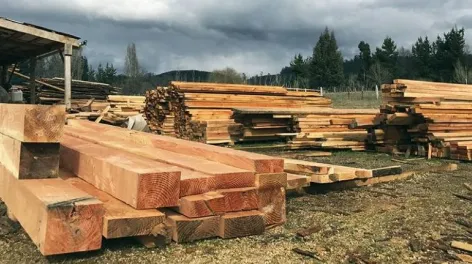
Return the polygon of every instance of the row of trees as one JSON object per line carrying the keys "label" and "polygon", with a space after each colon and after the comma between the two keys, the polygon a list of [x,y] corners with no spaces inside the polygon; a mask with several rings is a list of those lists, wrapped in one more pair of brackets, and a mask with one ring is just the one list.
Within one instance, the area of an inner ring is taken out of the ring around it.
{"label": "row of trees", "polygon": [[403,47],[398,48],[394,40],[389,37],[385,38],[381,47],[376,47],[374,51],[367,42],[361,41],[358,45],[359,53],[352,59],[344,61],[337,45],[334,33],[326,28],[313,49],[312,57],[303,58],[301,54],[295,56],[288,67],[283,68],[280,75],[293,77],[293,82],[289,85],[298,87],[311,88],[320,87],[333,88],[337,87],[358,88],[370,87],[391,81],[396,78],[404,78],[448,82],[467,83],[471,80],[472,72],[469,68],[472,62],[472,58],[465,40],[465,29],[454,27],[442,36],[438,36],[434,42],[430,41],[428,37],[419,37],[415,44],[409,49]]}

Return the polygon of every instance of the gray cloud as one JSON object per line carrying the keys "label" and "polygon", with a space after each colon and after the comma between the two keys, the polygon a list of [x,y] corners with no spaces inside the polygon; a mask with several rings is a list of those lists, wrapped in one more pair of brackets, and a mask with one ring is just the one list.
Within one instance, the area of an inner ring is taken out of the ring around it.
{"label": "gray cloud", "polygon": [[286,0],[229,0],[225,1],[207,0],[68,0],[0,0],[2,4],[1,16],[6,16],[12,19],[36,24],[77,35],[88,42],[85,52],[92,64],[111,62],[118,68],[122,68],[127,44],[131,42],[136,43],[141,64],[149,71],[160,72],[176,69],[194,69],[209,70],[231,66],[242,72],[250,74],[279,72],[297,52],[310,56],[313,47],[325,26],[335,30],[339,46],[345,57],[349,58],[357,53],[357,45],[362,39],[375,47],[380,45],[385,36],[391,36],[399,46],[409,47],[420,36],[428,35],[433,38],[455,25],[472,28],[472,21],[470,0],[337,0],[296,1]]}

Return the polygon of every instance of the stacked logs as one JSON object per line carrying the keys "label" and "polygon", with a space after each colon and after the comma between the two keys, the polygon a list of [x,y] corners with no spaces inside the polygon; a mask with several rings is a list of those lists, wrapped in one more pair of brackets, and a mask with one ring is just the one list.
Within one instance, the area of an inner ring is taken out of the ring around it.
{"label": "stacked logs", "polygon": [[394,84],[383,84],[382,89],[384,104],[381,108],[381,113],[376,119],[376,127],[370,130],[370,143],[378,150],[392,152],[402,152],[433,157],[441,157],[462,160],[472,160],[472,97],[470,93],[472,85],[404,80],[394,80]]}
{"label": "stacked logs", "polygon": [[[163,126],[170,112],[173,116],[175,136],[181,138],[193,140],[210,144],[234,143],[241,133],[242,125],[234,121],[232,109],[240,107],[275,108],[329,107],[331,103],[330,99],[324,98],[317,92],[291,92],[283,87],[208,83],[171,82],[168,88],[159,87],[154,91],[149,91],[146,96],[147,100],[145,112],[152,131],[162,135]],[[168,104],[167,108],[162,107],[161,103]]]}

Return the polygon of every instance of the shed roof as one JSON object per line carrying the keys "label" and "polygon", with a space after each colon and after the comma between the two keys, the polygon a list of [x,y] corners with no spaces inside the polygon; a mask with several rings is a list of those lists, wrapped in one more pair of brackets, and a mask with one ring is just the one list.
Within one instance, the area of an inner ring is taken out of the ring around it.
{"label": "shed roof", "polygon": [[6,65],[22,61],[32,57],[41,55],[57,49],[62,49],[66,43],[76,47],[80,46],[79,37],[45,28],[43,27],[31,24],[14,21],[6,18],[0,17],[0,65]]}

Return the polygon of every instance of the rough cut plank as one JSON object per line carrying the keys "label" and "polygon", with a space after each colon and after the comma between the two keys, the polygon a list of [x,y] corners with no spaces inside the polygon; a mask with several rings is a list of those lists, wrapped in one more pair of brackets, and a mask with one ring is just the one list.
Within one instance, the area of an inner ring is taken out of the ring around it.
{"label": "rough cut plank", "polygon": [[166,207],[177,206],[178,204],[180,190],[180,173],[179,168],[166,164],[160,163],[142,158],[129,153],[108,148],[64,135],[61,143],[60,164],[61,167],[73,173],[99,189],[106,192],[137,209],[152,209]]}
{"label": "rough cut plank", "polygon": [[0,167],[0,196],[32,240],[38,247],[41,253],[46,256],[77,252],[97,250],[101,248],[102,238],[102,220],[104,211],[102,202],[59,179],[19,180],[10,175],[8,171]]}
{"label": "rough cut plank", "polygon": [[86,193],[100,200],[103,204],[105,211],[103,219],[103,236],[108,239],[127,237],[141,236],[153,234],[153,230],[165,221],[165,214],[155,209],[143,210],[137,210],[124,203],[104,192],[99,190],[92,185],[77,177],[71,173],[65,171],[61,171],[61,178],[72,185]]}
{"label": "rough cut plank", "polygon": [[246,85],[236,84],[207,83],[199,82],[180,82],[174,81],[169,84],[182,92],[197,92],[201,93],[205,92],[218,93],[227,93],[234,94],[232,93],[253,94],[278,94],[283,95],[287,94],[287,90],[283,87],[279,86]]}
{"label": "rough cut plank", "polygon": [[163,149],[178,153],[199,157],[225,164],[231,166],[259,173],[278,173],[283,172],[284,161],[280,158],[276,158],[260,154],[241,151],[195,142],[187,141],[179,139],[136,131],[130,131],[126,129],[103,125],[81,120],[70,120],[68,124],[75,127],[79,127],[87,129],[103,135],[114,135],[127,142],[132,142],[152,146],[159,149]]}
{"label": "rough cut plank", "polygon": [[197,156],[192,156],[173,152],[137,143],[125,142],[118,137],[112,135],[102,136],[104,135],[90,133],[85,130],[78,128],[67,126],[64,131],[66,135],[68,135],[108,147],[128,152],[153,160],[204,173],[215,177],[216,185],[216,189],[225,189],[249,187],[253,187],[255,183],[255,176],[253,172],[200,158]]}
{"label": "rough cut plank", "polygon": [[15,177],[19,179],[26,179],[57,178],[58,176],[59,162],[59,143],[24,143],[5,135],[0,134],[0,163]]}
{"label": "rough cut plank", "polygon": [[451,243],[451,247],[462,250],[469,252],[472,252],[472,244],[467,243],[463,242],[456,241],[452,241]]}
{"label": "rough cut plank", "polygon": [[244,237],[246,236],[259,235],[263,234],[265,230],[264,219],[262,212],[256,211],[246,211],[244,212],[229,213],[222,216],[219,223],[219,230],[218,235],[222,238],[228,239],[229,238]]}
{"label": "rough cut plank", "polygon": [[65,108],[64,106],[51,106],[37,105],[15,104],[0,104],[0,133],[6,135],[23,142],[48,143],[55,143],[59,142],[62,135],[62,131],[65,124],[66,117]]}
{"label": "rough cut plank", "polygon": [[189,218],[177,213],[170,210],[164,210],[167,217],[168,222],[172,228],[172,238],[175,242],[180,243],[190,242],[203,239],[216,237],[218,236],[220,216],[214,216],[199,218]]}
{"label": "rough cut plank", "polygon": [[263,215],[265,225],[269,227],[276,226],[286,223],[286,193],[285,188],[275,188],[273,189],[262,189],[258,191],[259,205],[259,210]]}
{"label": "rough cut plank", "polygon": [[287,174],[287,188],[285,189],[290,190],[297,189],[310,186],[311,179],[307,176],[291,174]]}
{"label": "rough cut plank", "polygon": [[258,189],[275,188],[280,188],[278,187],[285,188],[287,185],[287,173],[268,173],[264,174],[256,174],[256,186]]}
{"label": "rough cut plank", "polygon": [[246,211],[258,209],[258,196],[256,188],[242,188],[240,189],[234,189],[222,190],[199,195],[184,197],[180,199],[179,206],[176,210],[187,217],[194,218],[217,215],[221,215],[228,212]]}

